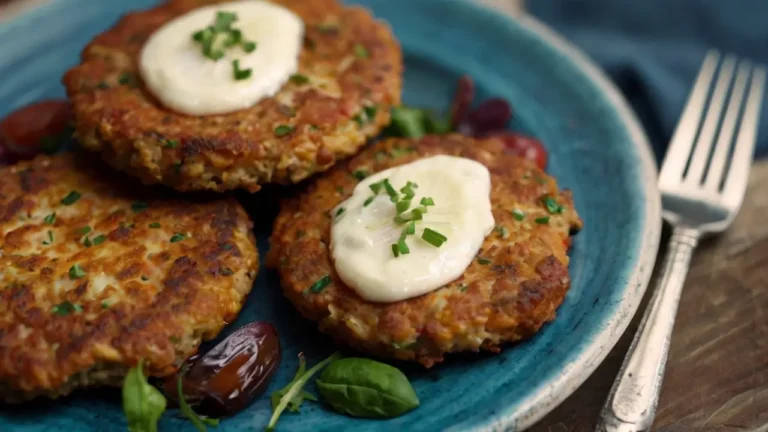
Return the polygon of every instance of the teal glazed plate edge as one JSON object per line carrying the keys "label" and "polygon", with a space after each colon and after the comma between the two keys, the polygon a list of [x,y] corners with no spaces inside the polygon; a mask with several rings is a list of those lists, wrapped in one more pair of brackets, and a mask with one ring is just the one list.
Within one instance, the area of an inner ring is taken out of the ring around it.
{"label": "teal glazed plate edge", "polygon": [[[389,22],[403,47],[406,63],[403,99],[408,104],[446,110],[456,81],[464,73],[474,77],[480,99],[498,95],[511,101],[516,114],[510,128],[539,137],[550,151],[549,171],[562,187],[572,189],[576,207],[585,222],[585,229],[575,237],[570,264],[572,286],[556,318],[529,341],[506,347],[499,355],[465,354],[448,357],[444,363],[428,370],[401,364],[421,399],[421,407],[403,416],[385,421],[354,419],[335,414],[322,404],[304,404],[300,414],[284,414],[277,431],[417,430],[476,431],[522,430],[534,424],[580,386],[611,350],[634,315],[647,286],[656,257],[661,227],[660,204],[655,163],[644,132],[625,100],[609,80],[586,56],[538,21],[526,16],[513,18],[466,0],[360,0],[347,2],[366,6],[379,18]],[[78,61],[80,51],[92,37],[111,26],[123,12],[151,7],[156,0],[56,0],[9,20],[0,19],[0,40],[15,41],[0,47],[0,117],[25,104],[45,98],[64,97],[60,76]],[[312,365],[333,352],[331,341],[318,333],[312,324],[295,318],[297,314],[281,295],[276,275],[262,267],[253,290],[237,321],[225,330],[224,335],[249,321],[264,320],[275,323],[283,345],[283,361],[267,392],[283,387],[296,371],[298,352],[304,352]],[[91,390],[56,401],[41,401],[18,407],[0,406],[0,431],[90,431],[125,430],[118,391]],[[263,430],[270,414],[268,397],[262,397],[246,410],[222,422],[217,431]],[[260,208],[254,217],[261,256],[268,250],[267,238],[274,209],[258,195],[240,197],[247,209]],[[195,430],[191,424],[166,412],[159,430]]]}

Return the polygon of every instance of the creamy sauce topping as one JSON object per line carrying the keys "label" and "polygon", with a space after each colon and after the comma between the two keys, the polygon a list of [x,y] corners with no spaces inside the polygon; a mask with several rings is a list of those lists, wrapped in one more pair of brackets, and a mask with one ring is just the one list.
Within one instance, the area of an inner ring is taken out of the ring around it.
{"label": "creamy sauce topping", "polygon": [[[354,190],[352,196],[332,211],[331,250],[336,270],[341,279],[364,299],[376,302],[394,302],[422,295],[445,285],[461,276],[477,254],[486,236],[493,230],[494,224],[490,200],[490,174],[487,168],[474,160],[451,156],[441,155],[422,159],[377,173],[361,181]],[[403,219],[413,218],[412,209],[420,209],[423,197],[435,204],[427,206],[421,220],[414,220],[415,233],[402,235],[411,222],[395,221],[398,209],[381,183],[386,179],[397,192],[397,201],[402,201],[406,193],[400,190],[410,182],[417,184],[409,209],[400,214]],[[437,248],[434,235],[427,235],[433,243],[423,239],[425,229],[435,232],[447,239]],[[408,252],[403,255],[398,245],[403,236]],[[371,185],[379,192],[374,194]]]}
{"label": "creamy sauce topping", "polygon": [[[161,103],[178,112],[191,115],[204,115],[221,114],[248,108],[264,98],[273,96],[297,70],[303,42],[304,25],[302,20],[290,10],[267,1],[252,0],[224,3],[198,8],[169,22],[153,33],[144,46],[140,55],[139,68],[144,81],[149,89]],[[203,32],[195,39],[195,34],[219,23],[220,29],[228,20],[221,20],[221,12],[237,17],[224,31],[217,31],[207,55],[204,51]]]}

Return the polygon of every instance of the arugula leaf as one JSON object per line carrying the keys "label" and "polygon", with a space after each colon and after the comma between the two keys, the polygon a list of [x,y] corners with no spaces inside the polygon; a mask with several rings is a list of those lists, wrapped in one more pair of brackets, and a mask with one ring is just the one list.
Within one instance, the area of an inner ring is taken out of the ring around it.
{"label": "arugula leaf", "polygon": [[142,370],[144,360],[140,360],[137,366],[129,370],[126,376],[123,384],[122,393],[123,409],[128,423],[128,428],[130,432],[157,432],[157,424],[159,419],[165,410],[167,402],[165,398],[159,390],[153,386],[149,384]]}
{"label": "arugula leaf", "polygon": [[218,419],[209,418],[205,416],[199,416],[186,401],[182,389],[182,378],[183,374],[179,374],[178,377],[177,382],[178,402],[181,413],[192,423],[199,432],[207,432],[206,424],[207,424],[213,427],[217,427],[219,423]]}
{"label": "arugula leaf", "polygon": [[275,392],[271,396],[273,414],[267,427],[267,431],[273,431],[280,416],[285,409],[294,412],[298,412],[300,406],[305,399],[314,401],[318,400],[315,396],[302,389],[311,377],[332,362],[342,357],[338,351],[330,356],[307,371],[305,371],[306,365],[303,354],[298,355],[300,363],[296,374],[291,382],[285,387]]}

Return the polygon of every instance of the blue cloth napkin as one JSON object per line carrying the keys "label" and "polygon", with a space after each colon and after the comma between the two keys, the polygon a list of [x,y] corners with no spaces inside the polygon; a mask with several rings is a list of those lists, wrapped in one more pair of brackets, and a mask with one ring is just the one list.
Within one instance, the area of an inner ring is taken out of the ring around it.
{"label": "blue cloth napkin", "polygon": [[[624,93],[644,125],[657,157],[661,161],[707,49],[713,48],[768,65],[768,0],[527,0],[526,7],[529,12],[555,29],[581,48],[607,72]],[[768,104],[763,108],[756,152],[757,156],[768,156]]]}

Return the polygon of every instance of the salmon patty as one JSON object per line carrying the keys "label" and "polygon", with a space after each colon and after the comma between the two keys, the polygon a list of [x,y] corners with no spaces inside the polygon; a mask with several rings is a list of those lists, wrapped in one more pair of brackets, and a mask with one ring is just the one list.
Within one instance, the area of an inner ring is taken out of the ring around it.
{"label": "salmon patty", "polygon": [[163,376],[173,373],[184,360],[196,352],[201,341],[212,338],[239,313],[258,270],[258,257],[249,217],[235,199],[198,197],[179,200],[156,188],[138,187],[133,180],[103,168],[98,160],[71,153],[42,157],[10,167],[0,168],[0,315],[0,400],[19,401],[41,395],[55,397],[87,385],[120,385],[127,370],[144,358],[151,375]]}
{"label": "salmon patty", "polygon": [[402,67],[402,53],[389,28],[360,7],[345,7],[335,0],[273,0],[297,14],[305,22],[305,41],[300,56],[298,73],[272,97],[263,99],[251,108],[223,115],[185,116],[164,107],[147,91],[138,72],[138,56],[145,42],[153,32],[172,19],[201,6],[218,3],[214,0],[172,0],[153,9],[127,14],[112,28],[94,39],[83,51],[81,64],[68,71],[63,80],[74,109],[77,137],[85,148],[100,153],[109,164],[148,183],[162,183],[179,190],[206,190],[223,191],[242,187],[254,193],[265,183],[291,184],[327,169],[339,160],[356,153],[369,137],[376,135],[389,121],[389,108],[400,103]]}
{"label": "salmon patty", "polygon": [[[553,318],[570,285],[567,250],[570,244],[570,233],[579,230],[582,224],[574,208],[570,193],[559,191],[555,181],[529,161],[506,153],[501,142],[450,135],[426,137],[420,140],[395,139],[380,142],[306,186],[302,192],[284,201],[275,223],[267,263],[278,270],[285,294],[305,318],[319,322],[320,329],[346,345],[378,357],[414,361],[429,367],[442,360],[445,353],[484,350],[498,351],[502,343],[528,338]],[[475,259],[460,278],[425,295],[392,303],[375,303],[364,300],[337,276],[330,251],[330,211],[350,196],[359,179],[366,175],[433,155],[451,155],[477,160],[489,169],[491,177],[490,202],[497,227],[485,240]],[[321,291],[307,289],[328,274],[331,282]],[[562,208],[561,212],[547,210],[545,197],[553,198]]]}

